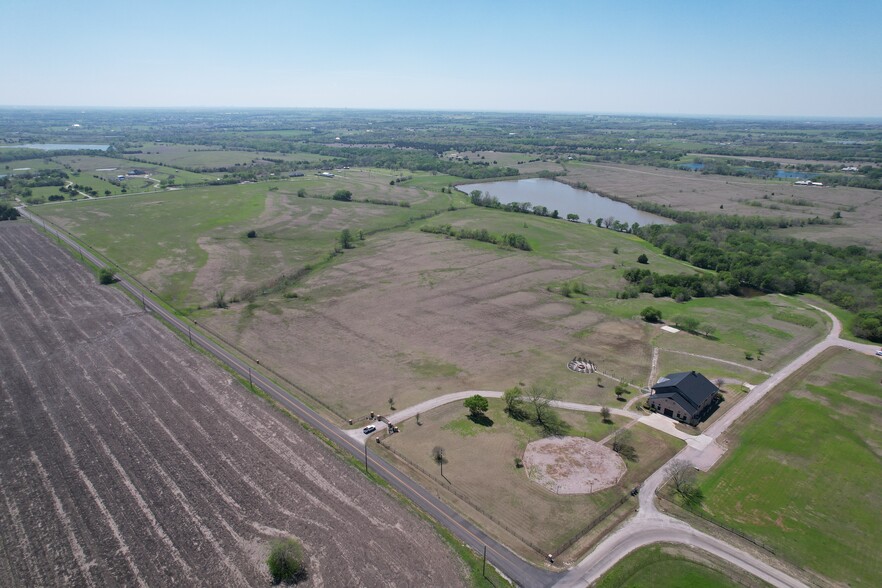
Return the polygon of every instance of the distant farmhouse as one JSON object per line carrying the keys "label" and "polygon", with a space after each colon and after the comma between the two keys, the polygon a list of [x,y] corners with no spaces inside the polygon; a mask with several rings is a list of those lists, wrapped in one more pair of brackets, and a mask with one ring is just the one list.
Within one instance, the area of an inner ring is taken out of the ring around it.
{"label": "distant farmhouse", "polygon": [[714,404],[714,398],[719,389],[699,372],[686,372],[672,373],[660,379],[652,388],[652,392],[649,398],[649,405],[651,410],[694,426],[703,419]]}

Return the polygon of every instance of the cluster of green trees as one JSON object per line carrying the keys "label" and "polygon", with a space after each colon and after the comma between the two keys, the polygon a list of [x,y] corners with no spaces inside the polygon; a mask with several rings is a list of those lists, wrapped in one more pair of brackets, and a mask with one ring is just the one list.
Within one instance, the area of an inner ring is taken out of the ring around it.
{"label": "cluster of green trees", "polygon": [[[469,195],[471,203],[477,206],[498,209],[510,212],[529,214],[554,218],[560,218],[559,212],[556,210],[549,211],[547,207],[540,205],[534,206],[529,202],[513,202],[505,204],[500,203],[498,199],[490,194],[479,190],[473,190]],[[578,215],[575,219],[578,220]]]}
{"label": "cluster of green trees", "polygon": [[675,225],[651,225],[640,230],[640,235],[662,249],[665,254],[716,272],[696,275],[662,275],[643,269],[627,269],[624,278],[643,292],[651,292],[654,296],[693,297],[738,293],[742,285],[765,291],[788,294],[815,293],[840,307],[859,313],[851,328],[856,335],[882,342],[882,254],[874,254],[859,246],[838,247],[811,241],[778,237],[768,232],[725,229],[711,224],[679,224]]}
{"label": "cluster of green trees", "polygon": [[706,273],[696,274],[660,274],[644,268],[631,268],[624,271],[624,278],[629,282],[637,286],[639,292],[651,293],[655,297],[670,297],[680,302],[687,301],[693,297],[711,297],[728,294],[738,294],[740,290],[740,283],[729,273],[719,274]]}
{"label": "cluster of green trees", "polygon": [[475,240],[499,245],[527,251],[531,251],[532,247],[524,236],[516,233],[507,233],[500,235],[496,235],[483,228],[477,229],[462,228],[458,229],[448,224],[443,225],[427,225],[420,228],[422,232],[447,235],[459,239]]}
{"label": "cluster of green trees", "polygon": [[10,220],[14,220],[18,218],[19,214],[18,210],[12,206],[0,202],[0,221]]}

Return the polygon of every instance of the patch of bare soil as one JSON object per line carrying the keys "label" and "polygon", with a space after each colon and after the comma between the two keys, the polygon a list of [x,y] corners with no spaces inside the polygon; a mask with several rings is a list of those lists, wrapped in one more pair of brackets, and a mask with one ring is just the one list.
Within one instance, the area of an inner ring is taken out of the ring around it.
{"label": "patch of bare soil", "polygon": [[612,450],[590,439],[579,437],[550,437],[527,444],[523,459],[526,471],[532,480],[559,494],[588,494],[614,486],[623,477],[627,470],[625,463],[619,455]]}
{"label": "patch of bare soil", "polygon": [[178,586],[257,586],[270,584],[264,561],[268,539],[292,535],[302,542],[308,562],[308,586],[463,585],[463,567],[431,527],[339,459],[323,443],[235,383],[228,374],[189,347],[115,289],[96,285],[95,278],[47,239],[22,222],[0,222],[0,490],[0,586]]}

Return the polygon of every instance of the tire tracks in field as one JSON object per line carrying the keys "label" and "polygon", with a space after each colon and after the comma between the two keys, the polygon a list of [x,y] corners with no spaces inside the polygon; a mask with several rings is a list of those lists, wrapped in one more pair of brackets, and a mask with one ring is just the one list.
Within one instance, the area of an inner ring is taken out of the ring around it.
{"label": "tire tracks in field", "polygon": [[81,467],[74,451],[60,429],[56,420],[47,406],[42,394],[37,392],[40,388],[16,349],[7,338],[7,347],[22,368],[22,372],[33,390],[37,393],[33,396],[39,403],[49,423],[51,431],[59,440],[65,454],[78,477],[85,487],[102,516],[105,523],[111,531],[119,547],[118,551],[132,572],[134,581],[143,588],[149,588],[139,568],[132,557],[130,548],[122,534],[118,524],[88,476]]}
{"label": "tire tracks in field", "polygon": [[83,575],[86,585],[91,587],[96,585],[90,570],[91,564],[85,560],[85,552],[76,537],[71,520],[53,487],[46,471],[35,452],[31,449],[30,458],[38,473],[45,490],[51,497],[56,514],[59,518],[64,529],[75,560],[79,569]]}

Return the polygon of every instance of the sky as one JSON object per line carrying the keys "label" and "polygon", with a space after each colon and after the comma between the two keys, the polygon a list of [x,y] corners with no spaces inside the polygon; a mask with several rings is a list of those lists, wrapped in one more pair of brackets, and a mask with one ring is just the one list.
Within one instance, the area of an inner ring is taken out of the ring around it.
{"label": "sky", "polygon": [[194,0],[127,2],[96,0],[0,0],[2,75],[0,79],[0,106],[146,107],[303,107],[815,117],[882,117],[882,0],[727,0],[437,1],[335,0],[317,1],[253,0],[245,2]]}

